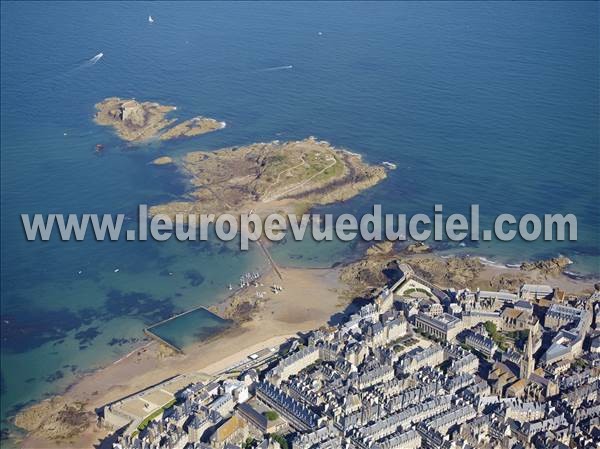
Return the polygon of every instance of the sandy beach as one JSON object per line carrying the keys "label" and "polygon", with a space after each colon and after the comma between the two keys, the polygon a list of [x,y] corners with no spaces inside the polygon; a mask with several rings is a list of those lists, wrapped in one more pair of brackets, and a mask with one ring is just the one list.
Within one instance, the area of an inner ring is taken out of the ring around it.
{"label": "sandy beach", "polygon": [[[314,329],[326,324],[332,315],[343,310],[347,302],[340,298],[339,269],[306,269],[282,268],[283,281],[272,272],[268,273],[260,280],[266,286],[276,283],[283,287],[283,292],[272,294],[264,301],[251,319],[207,342],[187,347],[184,354],[165,354],[163,347],[155,341],[146,345],[107,367],[81,377],[60,398],[67,402],[82,402],[90,413],[106,404],[178,374],[200,371],[209,374],[214,374],[261,349],[276,346],[297,333]],[[69,441],[46,441],[31,436],[22,442],[22,448],[82,448],[97,445],[109,434],[109,430],[100,428],[94,424],[76,438]]]}

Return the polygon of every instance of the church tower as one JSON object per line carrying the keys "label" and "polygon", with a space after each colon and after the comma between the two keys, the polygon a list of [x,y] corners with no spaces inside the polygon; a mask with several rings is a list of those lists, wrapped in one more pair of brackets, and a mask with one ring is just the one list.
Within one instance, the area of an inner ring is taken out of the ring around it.
{"label": "church tower", "polygon": [[520,377],[526,379],[530,376],[535,368],[535,362],[533,356],[533,330],[529,328],[527,341],[524,353],[521,359],[520,366]]}

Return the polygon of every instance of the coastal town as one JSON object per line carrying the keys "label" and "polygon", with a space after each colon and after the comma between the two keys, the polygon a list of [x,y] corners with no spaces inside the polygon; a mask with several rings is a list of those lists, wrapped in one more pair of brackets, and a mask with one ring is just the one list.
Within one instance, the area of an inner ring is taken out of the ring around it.
{"label": "coastal town", "polygon": [[103,444],[114,449],[280,449],[362,449],[471,448],[597,448],[600,441],[600,293],[598,284],[592,294],[572,295],[552,285],[523,284],[516,290],[483,291],[439,286],[418,275],[407,263],[401,263],[398,278],[372,292],[370,299],[359,305],[341,321],[286,339],[282,344],[262,348],[211,376],[202,372],[183,374],[98,408],[98,425],[113,432]]}
{"label": "coastal town", "polygon": [[600,0],[536,2],[430,1],[202,1],[0,1],[0,255],[0,449],[600,449]]}

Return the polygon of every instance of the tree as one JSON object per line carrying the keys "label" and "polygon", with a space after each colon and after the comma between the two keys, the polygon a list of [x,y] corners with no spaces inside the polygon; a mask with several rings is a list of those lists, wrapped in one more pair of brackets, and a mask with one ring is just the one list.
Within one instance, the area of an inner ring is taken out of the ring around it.
{"label": "tree", "polygon": [[279,417],[278,413],[272,410],[271,410],[264,412],[264,414],[268,421],[276,421]]}
{"label": "tree", "polygon": [[273,434],[272,436],[271,434],[272,439],[278,443],[280,445],[281,449],[287,449],[289,448],[287,440],[281,435],[277,434]]}
{"label": "tree", "polygon": [[497,329],[496,324],[490,321],[486,321],[484,324],[484,326],[489,335],[493,338],[494,338],[497,332]]}
{"label": "tree", "polygon": [[250,437],[248,437],[242,445],[242,448],[245,449],[250,449],[256,442],[256,440],[254,438]]}

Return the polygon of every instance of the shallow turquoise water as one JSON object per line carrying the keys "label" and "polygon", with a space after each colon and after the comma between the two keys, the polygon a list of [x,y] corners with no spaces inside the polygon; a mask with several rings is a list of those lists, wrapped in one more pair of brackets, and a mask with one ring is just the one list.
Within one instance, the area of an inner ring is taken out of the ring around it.
{"label": "shallow turquoise water", "polygon": [[[434,203],[443,203],[447,212],[466,212],[471,202],[481,204],[483,226],[495,213],[575,213],[579,220],[579,242],[485,242],[473,248],[446,247],[446,252],[468,252],[506,263],[564,253],[575,261],[574,271],[598,273],[600,253],[598,98],[598,3],[492,2],[261,4],[61,3],[18,3],[1,3],[1,70],[2,418],[23,403],[63,389],[77,373],[110,362],[139,344],[143,327],[192,306],[212,303],[227,293],[225,286],[264,264],[259,252],[241,253],[234,246],[215,243],[25,242],[19,219],[19,213],[125,213],[133,217],[139,202],[154,204],[179,195],[186,189],[172,170],[148,164],[160,154],[180,155],[192,149],[213,149],[259,141],[294,139],[314,135],[363,154],[368,162],[392,161],[399,166],[384,182],[348,202],[318,210],[362,214],[379,202],[387,213],[432,212]],[[91,121],[94,103],[113,95],[177,104],[179,117],[205,115],[228,122],[227,129],[188,140],[131,148]],[[326,266],[356,254],[357,245],[290,241],[273,249],[278,262],[291,265]],[[97,142],[106,145],[105,156],[96,157],[92,150]],[[105,55],[95,66],[86,62],[100,51]],[[292,64],[292,70],[264,70]],[[148,25],[148,13],[157,20]]]}
{"label": "shallow turquoise water", "polygon": [[202,340],[208,339],[217,334],[222,332],[231,326],[231,322],[223,319],[207,310],[203,308],[200,308],[176,317],[168,321],[152,327],[149,331],[171,344],[177,348],[182,349],[189,345]]}

